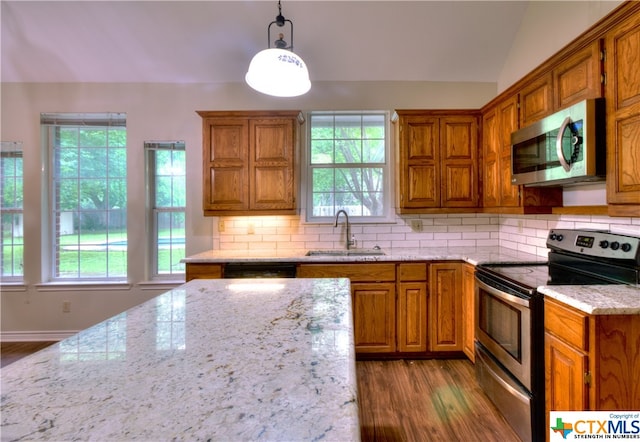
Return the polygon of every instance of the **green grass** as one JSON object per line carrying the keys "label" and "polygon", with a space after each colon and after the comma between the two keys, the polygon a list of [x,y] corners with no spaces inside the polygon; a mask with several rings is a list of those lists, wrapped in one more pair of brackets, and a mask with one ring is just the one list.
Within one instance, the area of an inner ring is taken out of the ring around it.
{"label": "green grass", "polygon": [[[60,243],[62,247],[59,254],[59,267],[61,276],[77,277],[78,267],[83,275],[97,277],[117,276],[127,277],[127,250],[100,250],[68,250],[63,247],[76,245],[78,241],[78,235],[66,235],[60,237]],[[180,245],[173,248],[173,253],[168,248],[161,248],[158,253],[158,265],[160,274],[179,273],[184,272],[184,265],[178,261],[185,256],[184,245]],[[79,244],[102,244],[106,242],[106,232],[95,232],[93,233],[83,233],[80,237]],[[3,249],[2,270],[2,276],[11,276],[11,248],[5,246]],[[109,241],[123,241],[127,239],[126,232],[122,231],[109,234]],[[12,253],[22,261],[23,251],[23,245],[14,245]],[[161,231],[161,237],[168,237],[168,231]],[[174,230],[174,234],[184,234],[184,231],[178,231]],[[22,238],[15,238],[15,241],[20,242]]]}

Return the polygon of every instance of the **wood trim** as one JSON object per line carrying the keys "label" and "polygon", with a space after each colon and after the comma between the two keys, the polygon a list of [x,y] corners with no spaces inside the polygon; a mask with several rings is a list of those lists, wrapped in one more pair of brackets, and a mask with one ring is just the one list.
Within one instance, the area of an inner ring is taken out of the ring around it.
{"label": "wood trim", "polygon": [[552,214],[563,214],[586,215],[608,215],[609,210],[608,206],[565,206],[563,207],[554,207],[552,210]]}
{"label": "wood trim", "polygon": [[200,110],[195,112],[203,118],[209,118],[213,117],[217,118],[226,117],[232,118],[263,117],[295,117],[300,122],[299,116],[301,112],[300,110],[270,110],[248,111],[204,111]]}

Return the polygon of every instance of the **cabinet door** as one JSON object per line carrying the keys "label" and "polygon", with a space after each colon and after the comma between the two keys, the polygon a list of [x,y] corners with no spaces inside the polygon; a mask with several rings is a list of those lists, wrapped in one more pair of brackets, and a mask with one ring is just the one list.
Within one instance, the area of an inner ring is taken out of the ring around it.
{"label": "cabinet door", "polygon": [[395,283],[352,283],[352,299],[354,323],[354,342],[357,353],[383,353],[394,352],[396,348],[395,343]]}
{"label": "cabinet door", "polygon": [[413,208],[440,207],[440,178],[439,171],[440,156],[438,147],[439,133],[439,123],[437,118],[417,116],[401,117],[400,130],[401,130],[399,151],[400,177],[399,204],[401,208]]}
{"label": "cabinet door", "polygon": [[463,330],[462,323],[462,276],[460,263],[437,263],[430,265],[430,290],[428,311],[429,317],[429,350],[434,351],[462,351],[462,334]]}
{"label": "cabinet door", "polygon": [[585,376],[587,372],[588,362],[587,356],[581,351],[565,343],[550,333],[545,333],[545,368],[546,402],[547,420],[550,411],[580,411],[589,409],[588,396],[588,389],[585,383]]}
{"label": "cabinet door", "polygon": [[475,266],[468,264],[464,264],[462,269],[463,273],[462,278],[463,308],[463,330],[464,334],[463,343],[463,351],[473,363],[475,359],[475,292],[474,288]]}
{"label": "cabinet door", "polygon": [[607,197],[609,205],[609,214],[616,216],[640,216],[640,135],[640,62],[640,14],[636,13],[610,30],[605,37],[607,83],[605,89],[607,112]]}
{"label": "cabinet door", "polygon": [[482,130],[483,142],[483,165],[484,169],[483,184],[483,207],[516,207],[520,206],[519,186],[511,185],[511,135],[518,127],[518,97],[515,95],[498,103],[484,113]]}
{"label": "cabinet door", "polygon": [[483,169],[483,207],[497,207],[501,204],[499,198],[501,173],[499,152],[500,150],[500,138],[498,133],[499,127],[498,115],[496,106],[483,113],[482,124]]}
{"label": "cabinet door", "polygon": [[602,44],[601,40],[596,40],[588,46],[570,56],[570,57],[563,61],[553,70],[554,86],[554,109],[559,110],[565,108],[580,101],[590,98],[599,98],[603,96],[601,49]]}
{"label": "cabinet door", "polygon": [[426,282],[399,282],[398,287],[397,330],[397,337],[398,351],[405,352],[425,352],[427,349],[427,286]]}
{"label": "cabinet door", "polygon": [[250,184],[250,208],[257,210],[295,209],[294,188],[294,148],[295,128],[293,119],[279,118],[264,118],[249,120],[249,143],[250,147],[249,170],[251,175]]}
{"label": "cabinet door", "polygon": [[521,107],[520,112],[520,127],[525,127],[532,123],[546,116],[550,115],[553,111],[552,86],[552,77],[550,72],[541,76],[533,80],[522,88],[520,92],[520,103]]}
{"label": "cabinet door", "polygon": [[510,98],[501,102],[498,107],[497,111],[499,124],[498,132],[499,140],[499,180],[500,186],[498,194],[500,207],[516,207],[520,206],[519,186],[511,184],[511,134],[518,129],[518,97],[515,95]]}
{"label": "cabinet door", "polygon": [[441,207],[478,207],[478,181],[477,177],[478,157],[478,123],[477,118],[461,116],[441,118],[440,127],[441,173]]}
{"label": "cabinet door", "polygon": [[223,118],[219,119],[212,118],[203,120],[203,210],[245,210],[249,208],[249,181],[247,160],[249,143],[248,136],[248,121],[244,119]]}

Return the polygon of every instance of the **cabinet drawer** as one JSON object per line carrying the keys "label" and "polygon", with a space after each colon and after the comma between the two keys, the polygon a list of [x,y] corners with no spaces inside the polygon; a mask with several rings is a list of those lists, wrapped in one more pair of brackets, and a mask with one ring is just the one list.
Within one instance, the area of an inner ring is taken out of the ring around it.
{"label": "cabinet drawer", "polygon": [[568,343],[584,351],[588,351],[588,316],[570,307],[557,302],[549,298],[545,298],[545,329],[550,333],[562,339]]}
{"label": "cabinet drawer", "polygon": [[345,263],[341,264],[308,264],[300,265],[297,272],[297,277],[306,278],[312,277],[315,278],[321,277],[330,278],[342,277],[340,278],[348,278],[353,282],[382,281],[395,281],[395,264],[352,264]]}
{"label": "cabinet drawer", "polygon": [[222,264],[196,263],[188,263],[186,266],[186,282],[195,279],[218,279],[222,278]]}
{"label": "cabinet drawer", "polygon": [[398,265],[398,281],[427,281],[427,263],[403,263]]}

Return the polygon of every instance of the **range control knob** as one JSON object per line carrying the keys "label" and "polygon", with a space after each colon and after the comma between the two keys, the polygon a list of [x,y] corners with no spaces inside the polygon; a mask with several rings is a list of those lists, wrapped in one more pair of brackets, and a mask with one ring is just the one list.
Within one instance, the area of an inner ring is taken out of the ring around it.
{"label": "range control knob", "polygon": [[620,244],[616,241],[613,241],[610,246],[612,250],[618,250],[620,248]]}
{"label": "range control knob", "polygon": [[600,241],[599,245],[602,249],[606,249],[609,245],[609,242],[607,240],[604,240]]}
{"label": "range control knob", "polygon": [[562,234],[558,234],[557,236],[557,240],[560,241],[562,241],[564,238]]}
{"label": "range control knob", "polygon": [[621,250],[624,252],[629,252],[632,248],[631,244],[629,243],[623,243],[621,246]]}

